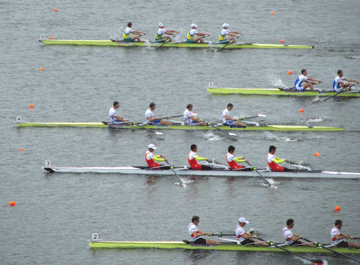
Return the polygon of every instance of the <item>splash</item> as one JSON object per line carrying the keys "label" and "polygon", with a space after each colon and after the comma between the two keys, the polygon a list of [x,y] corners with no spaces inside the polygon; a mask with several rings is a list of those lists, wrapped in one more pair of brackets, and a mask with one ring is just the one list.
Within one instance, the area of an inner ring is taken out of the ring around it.
{"label": "splash", "polygon": [[282,80],[274,74],[269,74],[268,77],[272,86],[274,87],[278,87],[282,88],[286,87]]}

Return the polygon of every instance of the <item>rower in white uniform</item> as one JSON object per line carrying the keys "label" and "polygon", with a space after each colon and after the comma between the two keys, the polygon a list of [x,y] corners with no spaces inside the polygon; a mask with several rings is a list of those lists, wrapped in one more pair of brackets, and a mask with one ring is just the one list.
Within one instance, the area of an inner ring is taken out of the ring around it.
{"label": "rower in white uniform", "polygon": [[[231,42],[236,43],[235,38],[238,38],[242,33],[238,31],[231,31],[227,28],[229,28],[229,24],[224,23],[222,26],[223,28],[220,33],[219,36],[219,42],[225,44]],[[226,38],[226,36],[230,36],[230,38]]]}
{"label": "rower in white uniform", "polygon": [[[132,22],[128,22],[127,27],[124,31],[123,34],[123,41],[126,42],[134,42],[136,41],[141,42],[140,36],[143,35],[145,35],[145,33],[137,30],[132,29]],[[131,38],[130,34],[134,34]]]}
{"label": "rower in white uniform", "polygon": [[[342,70],[338,70],[337,72],[338,76],[336,76],[333,82],[333,90],[336,92],[341,92],[343,88],[344,89],[348,88],[349,91],[351,91],[351,87],[355,85],[357,83],[359,83],[359,81],[352,79],[350,79],[344,78],[344,75]],[[348,81],[349,83],[344,83],[343,81]],[[353,82],[354,83],[351,83],[349,82]]]}
{"label": "rower in white uniform", "polygon": [[188,104],[186,109],[185,110],[183,114],[183,116],[187,125],[196,125],[207,126],[208,124],[204,122],[202,121],[204,120],[200,119],[194,117],[194,113],[192,112],[193,108],[193,106],[192,104]]}
{"label": "rower in white uniform", "polygon": [[316,79],[310,78],[307,77],[307,71],[306,69],[302,69],[301,71],[301,75],[295,80],[294,86],[296,90],[300,91],[304,90],[309,87],[312,92],[314,90],[313,85],[320,83],[322,83],[322,81]]}
{"label": "rower in white uniform", "polygon": [[294,220],[292,219],[287,219],[286,226],[282,229],[285,240],[285,242],[286,244],[291,246],[298,245],[306,244],[308,246],[314,246],[314,244],[310,244],[304,240],[303,239],[304,237],[293,234],[294,233],[290,230],[294,227]]}
{"label": "rower in white uniform", "polygon": [[229,110],[230,112],[233,108],[233,104],[231,103],[229,103],[222,113],[222,121],[224,126],[237,127],[241,127],[243,128],[247,126],[243,123],[238,121],[238,119],[232,118],[231,117],[229,114]]}
{"label": "rower in white uniform", "polygon": [[176,35],[180,32],[173,30],[168,30],[164,29],[164,25],[161,23],[159,23],[159,28],[156,33],[155,36],[155,41],[158,42],[164,42],[169,40],[169,42],[173,42],[172,41],[170,38],[170,36],[163,36],[164,34],[171,35]]}
{"label": "rower in white uniform", "polygon": [[188,229],[191,239],[192,243],[195,244],[205,245],[206,244],[220,244],[222,243],[212,240],[203,238],[202,236],[212,236],[212,233],[202,232],[198,230],[197,225],[198,225],[200,221],[200,217],[198,216],[193,216],[192,218],[192,222],[188,225]]}
{"label": "rower in white uniform", "polygon": [[335,226],[331,229],[330,233],[332,242],[332,244],[336,245],[336,247],[349,248],[349,247],[360,248],[360,245],[352,242],[344,241],[347,239],[353,239],[353,237],[349,235],[342,234],[340,231],[340,230],[342,227],[342,221],[340,220],[336,220],[335,222]]}
{"label": "rower in white uniform", "polygon": [[151,111],[155,110],[156,106],[156,104],[154,103],[150,103],[149,108],[145,113],[145,118],[148,124],[151,125],[171,125],[171,123],[163,120],[161,116],[160,118],[154,116],[153,112]]}
{"label": "rower in white uniform", "polygon": [[235,232],[239,242],[242,245],[252,244],[251,245],[257,244],[264,245],[268,245],[268,243],[257,239],[256,240],[257,236],[253,233],[246,233],[244,229],[246,224],[250,223],[244,217],[240,217],[239,219],[239,223],[236,227]]}
{"label": "rower in white uniform", "polygon": [[109,116],[111,120],[111,122],[118,124],[130,124],[132,123],[125,118],[121,117],[117,115],[116,110],[117,109],[121,106],[120,105],[118,101],[114,101],[113,105],[114,106],[110,108],[109,112]]}

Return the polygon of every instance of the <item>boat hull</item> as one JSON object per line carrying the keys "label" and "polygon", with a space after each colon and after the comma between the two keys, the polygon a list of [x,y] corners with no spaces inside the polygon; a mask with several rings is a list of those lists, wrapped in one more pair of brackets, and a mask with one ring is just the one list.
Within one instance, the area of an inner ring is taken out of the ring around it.
{"label": "boat hull", "polygon": [[[106,40],[55,40],[38,40],[42,43],[46,45],[62,45],[85,46],[102,46],[125,47],[129,48],[132,47],[151,47],[155,48],[160,46],[162,43],[150,42],[129,42]],[[228,50],[235,49],[311,49],[315,46],[301,45],[294,45],[272,44],[259,44],[244,43],[240,44],[230,44],[223,48]],[[160,47],[161,49],[166,48],[189,48],[202,49],[213,48],[218,49],[224,47],[225,44],[207,43],[202,44],[200,43],[172,42],[174,43],[167,43]]]}
{"label": "boat hull", "polygon": [[[204,250],[227,251],[257,252],[286,252],[279,248],[274,247],[262,246],[258,245],[254,246],[246,246],[234,244],[212,245],[197,245],[187,244],[181,241],[114,241],[89,241],[90,248],[95,249],[147,249],[151,248],[160,249],[177,249],[198,250],[202,249]],[[327,250],[322,248],[310,247],[306,246],[296,247],[290,247],[286,246],[285,248],[292,252],[299,253],[316,253],[331,254],[331,252]],[[360,249],[355,250],[346,248],[331,248],[336,251],[345,254],[360,254]]]}
{"label": "boat hull", "polygon": [[[170,176],[174,175],[173,170],[152,169],[141,167],[59,167],[48,165],[42,168],[47,172],[54,173],[101,173],[124,174],[147,175]],[[285,172],[275,172],[265,169],[258,169],[262,176],[272,178],[303,178],[307,179],[311,178],[320,179],[360,179],[360,173],[354,172],[321,171],[307,171]],[[179,176],[190,176],[223,177],[229,177],[233,178],[244,177],[260,177],[256,171],[238,171],[218,169],[210,170],[192,170],[185,167],[175,168],[174,169]]]}
{"label": "boat hull", "polygon": [[[213,127],[209,126],[195,126],[179,125],[165,126],[147,125],[143,125],[141,127],[134,125],[130,125],[128,126],[112,124],[112,123],[105,124],[101,122],[18,122],[15,124],[19,127],[80,127],[99,128],[103,128],[130,129],[141,129],[144,127],[148,129],[159,130],[217,130]],[[265,126],[249,126],[245,128],[232,128],[228,126],[217,126],[218,129],[229,131],[342,131],[345,129],[343,128],[334,127],[318,126],[311,127],[299,125],[267,125]]]}
{"label": "boat hull", "polygon": [[[321,93],[318,91],[293,91],[295,90],[287,91],[283,91],[276,88],[207,88],[207,91],[214,94],[221,94],[228,95],[232,94],[247,95],[256,95],[279,96],[290,96],[305,97],[324,96],[328,97],[336,94],[338,92],[328,91],[321,91]],[[346,92],[342,92],[336,96],[343,97],[360,97],[360,92],[356,91],[350,91]]]}

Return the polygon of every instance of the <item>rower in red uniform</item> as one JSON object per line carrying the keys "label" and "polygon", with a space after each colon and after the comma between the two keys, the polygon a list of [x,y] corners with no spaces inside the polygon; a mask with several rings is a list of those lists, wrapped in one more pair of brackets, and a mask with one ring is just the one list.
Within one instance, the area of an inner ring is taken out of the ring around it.
{"label": "rower in red uniform", "polygon": [[278,158],[274,155],[276,151],[276,147],[274,146],[270,146],[269,149],[269,153],[267,156],[267,161],[269,166],[272,171],[277,172],[288,172],[295,171],[282,166],[279,165],[279,164],[284,162],[291,163],[291,161],[290,160],[282,159]]}
{"label": "rower in red uniform", "polygon": [[228,152],[226,156],[226,159],[228,164],[231,169],[239,171],[251,171],[254,169],[250,168],[246,168],[241,165],[240,165],[237,163],[248,162],[248,160],[243,157],[234,157],[235,147],[231,145],[228,147]]}
{"label": "rower in red uniform", "polygon": [[147,163],[150,168],[164,168],[164,166],[155,162],[160,162],[165,161],[165,162],[169,161],[164,157],[166,156],[160,155],[154,155],[153,153],[156,148],[154,144],[149,144],[148,147],[148,149],[145,154],[145,158]]}
{"label": "rower in red uniform", "polygon": [[197,145],[193,144],[191,146],[191,151],[188,156],[188,161],[191,168],[191,169],[198,170],[209,170],[213,169],[209,166],[197,164],[197,160],[201,161],[205,160],[208,162],[210,162],[210,159],[205,158],[198,156],[196,152],[197,152]]}

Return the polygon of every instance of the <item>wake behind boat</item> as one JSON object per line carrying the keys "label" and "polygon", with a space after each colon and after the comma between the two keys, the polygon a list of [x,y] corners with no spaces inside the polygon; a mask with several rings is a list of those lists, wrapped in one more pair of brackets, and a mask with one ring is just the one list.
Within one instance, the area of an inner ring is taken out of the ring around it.
{"label": "wake behind boat", "polygon": [[[60,167],[51,165],[50,161],[45,161],[45,165],[43,168],[46,172],[55,173],[105,173],[120,174],[143,175],[174,176],[173,170],[165,169],[157,169],[141,166],[108,167]],[[360,179],[360,173],[354,172],[341,172],[333,171],[311,170],[302,170],[290,172],[273,172],[268,169],[258,169],[262,176],[269,178],[299,178],[330,179]],[[211,170],[194,170],[184,166],[182,167],[174,167],[173,169],[179,176],[190,176],[225,177],[254,177],[258,178],[259,174],[255,171],[240,171],[221,168],[214,168]]]}
{"label": "wake behind boat", "polygon": [[[207,49],[211,48],[216,49],[223,48],[228,50],[237,49],[311,49],[315,46],[301,45],[294,45],[272,44],[238,43],[229,44],[213,43],[197,43],[177,42],[165,43],[167,44],[162,46],[162,48],[182,48],[203,49]],[[121,40],[57,40],[39,39],[40,42],[46,45],[62,45],[85,46],[109,46],[129,48],[132,47],[149,47],[156,48],[163,44],[158,42],[125,42]]]}

